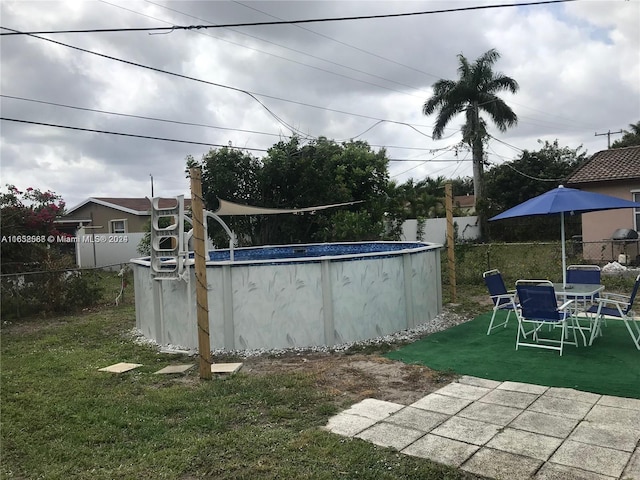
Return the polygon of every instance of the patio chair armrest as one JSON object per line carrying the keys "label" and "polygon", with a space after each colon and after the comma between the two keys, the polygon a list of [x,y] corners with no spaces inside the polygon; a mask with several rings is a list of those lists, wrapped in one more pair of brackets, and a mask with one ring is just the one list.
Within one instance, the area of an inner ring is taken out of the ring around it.
{"label": "patio chair armrest", "polygon": [[565,301],[562,305],[561,304],[558,308],[559,311],[563,311],[564,310],[571,304],[575,302],[575,299]]}
{"label": "patio chair armrest", "polygon": [[606,306],[609,305],[618,306],[625,309],[629,304],[628,298],[622,295],[615,295],[621,298],[620,300],[612,298],[606,298],[600,297],[595,300],[602,306]]}
{"label": "patio chair armrest", "polygon": [[623,302],[627,302],[628,300],[628,296],[621,294],[609,292],[601,292],[599,298],[605,300],[609,300]]}
{"label": "patio chair armrest", "polygon": [[494,295],[489,296],[493,299],[499,300],[506,299],[515,300],[516,295],[514,294],[516,293],[511,293],[507,292],[509,293]]}

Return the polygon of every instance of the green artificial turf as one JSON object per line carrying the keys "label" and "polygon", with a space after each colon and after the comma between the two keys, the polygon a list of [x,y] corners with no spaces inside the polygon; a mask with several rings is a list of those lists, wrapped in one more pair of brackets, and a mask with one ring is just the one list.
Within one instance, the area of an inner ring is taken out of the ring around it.
{"label": "green artificial turf", "polygon": [[413,364],[421,364],[436,370],[452,371],[456,373],[500,381],[515,381],[555,387],[564,387],[602,394],[640,399],[640,355],[623,323],[619,321],[609,321],[607,326],[603,326],[603,336],[596,339],[593,345],[585,347],[579,334],[579,347],[565,345],[562,357],[557,351],[525,347],[515,350],[517,322],[512,315],[507,328],[496,329],[487,337],[486,332],[491,316],[488,312],[473,320],[434,334],[385,355],[389,358]]}

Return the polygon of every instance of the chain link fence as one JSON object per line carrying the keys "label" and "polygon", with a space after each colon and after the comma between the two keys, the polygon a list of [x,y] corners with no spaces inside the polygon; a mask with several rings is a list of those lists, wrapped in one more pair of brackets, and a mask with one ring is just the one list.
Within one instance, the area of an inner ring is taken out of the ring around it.
{"label": "chain link fence", "polygon": [[[519,243],[455,244],[456,263],[456,283],[460,285],[483,285],[482,273],[495,268],[500,270],[507,284],[513,284],[519,279],[547,279],[554,281],[562,281],[562,246],[560,242],[525,242]],[[614,261],[623,260],[619,256],[624,253],[627,261],[624,267],[630,267],[637,276],[637,270],[633,267],[640,267],[640,258],[635,254],[638,242],[628,242],[624,245],[607,240],[599,242],[590,242],[584,243],[575,239],[566,242],[567,265],[576,264],[595,264],[602,267]],[[447,269],[446,251],[442,251],[443,284],[448,285],[449,277]]]}
{"label": "chain link fence", "polygon": [[[61,314],[72,313],[86,307],[90,307],[103,303],[120,302],[124,293],[124,286],[132,281],[127,279],[129,271],[126,264],[111,265],[107,267],[121,267],[119,274],[100,268],[59,268],[60,265],[42,265],[34,264],[28,266],[30,271],[23,271],[19,273],[4,273],[0,275],[1,315],[3,321],[38,315]],[[49,267],[45,271],[42,267]]]}

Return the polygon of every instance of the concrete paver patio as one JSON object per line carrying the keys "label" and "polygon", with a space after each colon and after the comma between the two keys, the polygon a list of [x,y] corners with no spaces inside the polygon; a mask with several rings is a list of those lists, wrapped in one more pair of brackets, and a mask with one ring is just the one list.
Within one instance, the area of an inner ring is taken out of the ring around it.
{"label": "concrete paver patio", "polygon": [[495,479],[576,480],[640,480],[640,400],[601,395],[564,388],[549,387],[513,382],[500,382],[466,376],[407,406],[373,399],[366,399],[330,419],[325,429],[340,435],[357,438],[382,446],[394,448],[405,454],[424,458],[460,468],[471,473]]}

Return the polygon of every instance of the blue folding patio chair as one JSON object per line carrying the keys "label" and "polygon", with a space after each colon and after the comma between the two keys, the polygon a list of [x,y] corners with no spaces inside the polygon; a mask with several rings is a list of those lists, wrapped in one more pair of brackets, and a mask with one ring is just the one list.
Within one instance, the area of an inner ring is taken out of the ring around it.
{"label": "blue folding patio chair", "polygon": [[[515,283],[520,307],[517,312],[519,325],[516,342],[516,350],[521,346],[557,350],[562,356],[565,343],[578,346],[575,330],[574,318],[569,307],[575,300],[568,300],[558,307],[555,290],[552,283],[546,280],[519,280]],[[542,336],[543,331],[542,327],[546,325],[554,327],[548,332],[548,336]],[[556,327],[561,327],[560,339],[555,338],[553,333]],[[573,342],[567,340],[569,328],[573,334]],[[531,329],[527,331],[527,325],[531,325]]]}
{"label": "blue folding patio chair", "polygon": [[[510,316],[512,312],[516,312],[517,308],[516,297],[516,292],[507,290],[501,274],[496,268],[483,273],[483,277],[494,305],[491,320],[486,334],[489,335],[492,329],[502,326],[506,328]],[[494,326],[494,321],[498,311],[507,311],[507,316],[504,322]]]}
{"label": "blue folding patio chair", "polygon": [[[588,284],[601,285],[601,268],[597,265],[568,265],[566,272],[566,283],[571,284]],[[588,306],[587,302],[590,300],[595,301],[599,294],[596,294],[593,298],[589,299],[586,298],[582,300],[586,309]]]}
{"label": "blue folding patio chair", "polygon": [[[601,285],[601,268],[597,265],[578,264],[568,266],[566,272],[566,284],[580,284]],[[595,322],[595,315],[589,312],[590,307],[597,304],[595,303],[599,297],[599,293],[589,297],[575,298],[576,302],[575,311],[580,309],[584,312],[578,316],[588,321],[589,325],[584,327],[580,325],[580,318],[576,319],[576,323],[580,326],[581,333],[584,339],[584,330],[589,336],[593,330]]]}
{"label": "blue folding patio chair", "polygon": [[602,321],[607,319],[623,321],[637,349],[640,350],[640,316],[637,316],[633,310],[634,301],[640,289],[640,275],[638,275],[635,282],[631,295],[627,296],[613,293],[604,293],[601,297],[597,299],[598,305],[594,305],[589,308],[587,312],[595,314],[595,324],[592,330],[589,345],[592,345],[594,338],[602,334],[601,329],[601,325]]}
{"label": "blue folding patio chair", "polygon": [[570,265],[567,267],[566,280],[567,283],[584,284],[601,284],[601,268],[597,265]]}

